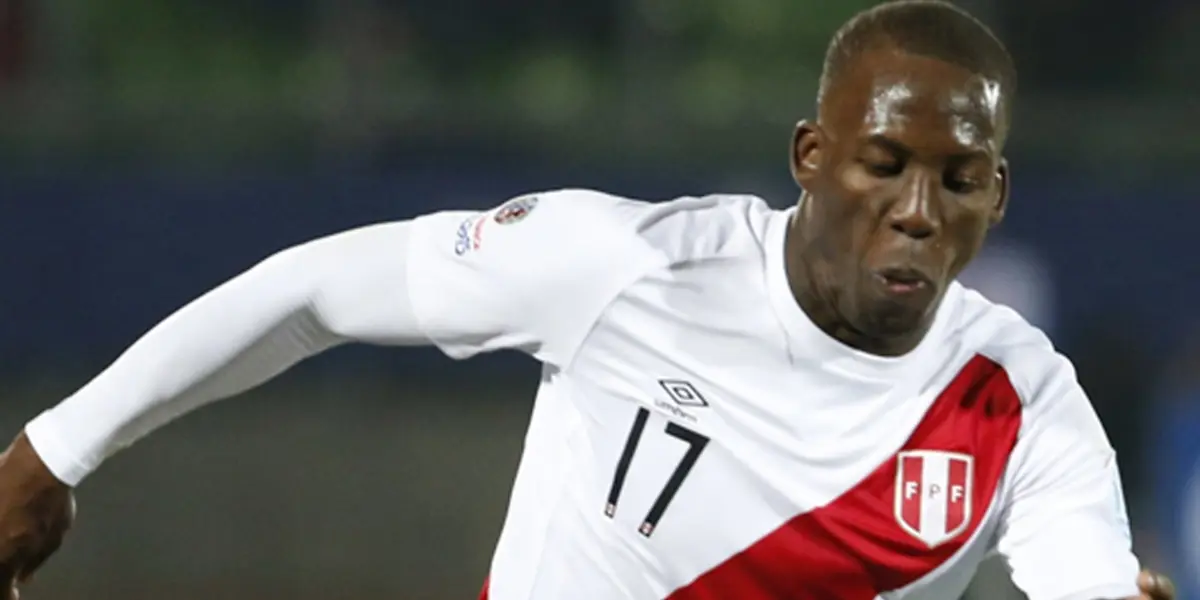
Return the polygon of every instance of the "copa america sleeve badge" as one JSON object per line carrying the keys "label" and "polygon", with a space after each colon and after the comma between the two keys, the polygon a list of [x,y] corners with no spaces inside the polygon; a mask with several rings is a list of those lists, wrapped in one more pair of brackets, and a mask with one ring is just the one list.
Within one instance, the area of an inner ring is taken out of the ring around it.
{"label": "copa america sleeve badge", "polygon": [[511,200],[498,208],[493,219],[497,224],[504,225],[516,223],[524,219],[537,206],[538,200],[537,196],[526,196]]}

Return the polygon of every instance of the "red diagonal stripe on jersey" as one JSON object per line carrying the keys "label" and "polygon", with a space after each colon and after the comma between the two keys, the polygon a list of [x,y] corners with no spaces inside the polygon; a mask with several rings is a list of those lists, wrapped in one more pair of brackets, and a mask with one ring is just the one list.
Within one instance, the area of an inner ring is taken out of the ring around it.
{"label": "red diagonal stripe on jersey", "polygon": [[980,356],[970,361],[936,400],[901,450],[940,450],[974,456],[974,483],[969,527],[952,540],[932,549],[900,528],[895,511],[896,457],[892,458],[830,504],[798,516],[669,596],[669,600],[872,600],[881,593],[906,587],[922,578],[954,555],[977,529],[987,511],[1018,436],[1021,420],[1021,403],[1002,366]]}
{"label": "red diagonal stripe on jersey", "polygon": [[490,578],[485,578],[485,580],[478,600],[489,600],[489,588]]}

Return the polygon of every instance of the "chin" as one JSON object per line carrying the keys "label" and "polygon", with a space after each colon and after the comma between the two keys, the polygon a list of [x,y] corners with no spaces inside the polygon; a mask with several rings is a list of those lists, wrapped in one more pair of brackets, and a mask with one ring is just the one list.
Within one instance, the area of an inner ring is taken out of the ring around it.
{"label": "chin", "polygon": [[873,306],[862,314],[860,329],[863,333],[872,337],[883,339],[909,336],[922,331],[927,324],[928,306],[921,307],[887,302],[883,302]]}

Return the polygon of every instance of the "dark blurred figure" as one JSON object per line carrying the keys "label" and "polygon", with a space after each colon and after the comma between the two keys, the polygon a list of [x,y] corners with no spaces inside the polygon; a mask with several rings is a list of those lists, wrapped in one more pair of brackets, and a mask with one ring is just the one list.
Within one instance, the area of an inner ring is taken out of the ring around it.
{"label": "dark blurred figure", "polygon": [[1079,380],[1087,391],[1117,453],[1132,519],[1136,525],[1144,503],[1135,490],[1145,490],[1148,482],[1144,472],[1146,441],[1143,434],[1148,416],[1148,400],[1153,394],[1152,380],[1156,371],[1145,352],[1145,340],[1132,336],[1128,327],[1108,325],[1123,322],[1119,319],[1105,314],[1078,320],[1085,328],[1071,337],[1072,343],[1066,353],[1073,359]]}
{"label": "dark blurred figure", "polygon": [[1162,554],[1174,563],[1171,567],[1182,598],[1200,598],[1200,326],[1189,338],[1189,344],[1170,367],[1156,405],[1157,415],[1153,423],[1152,458],[1148,463],[1154,480],[1156,522]]}

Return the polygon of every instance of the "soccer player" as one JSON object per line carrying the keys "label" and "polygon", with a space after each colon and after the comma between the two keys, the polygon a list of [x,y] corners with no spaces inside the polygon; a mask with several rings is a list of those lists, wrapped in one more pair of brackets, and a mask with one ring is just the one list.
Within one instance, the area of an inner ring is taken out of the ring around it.
{"label": "soccer player", "polygon": [[523,456],[483,597],[493,600],[957,599],[984,558],[998,552],[1031,600],[1086,600],[1172,596],[1168,583],[1138,570],[1112,449],[1068,362],[1023,318],[954,282],[1008,206],[1009,168],[1001,153],[1010,126],[1015,74],[1009,54],[987,28],[949,3],[910,0],[886,4],[856,16],[837,33],[828,52],[814,119],[795,127],[790,168],[803,193],[796,207],[781,212],[748,195],[695,197],[653,204],[587,190],[559,190],[517,197],[487,212],[451,211],[349,231],[282,251],[163,320],[79,392],[32,420],[0,461],[0,573],[20,582],[57,547],[74,511],[71,489],[119,449],[188,411],[255,386],[311,355],[346,342],[436,346],[455,359],[502,349],[521,350],[545,364]]}

